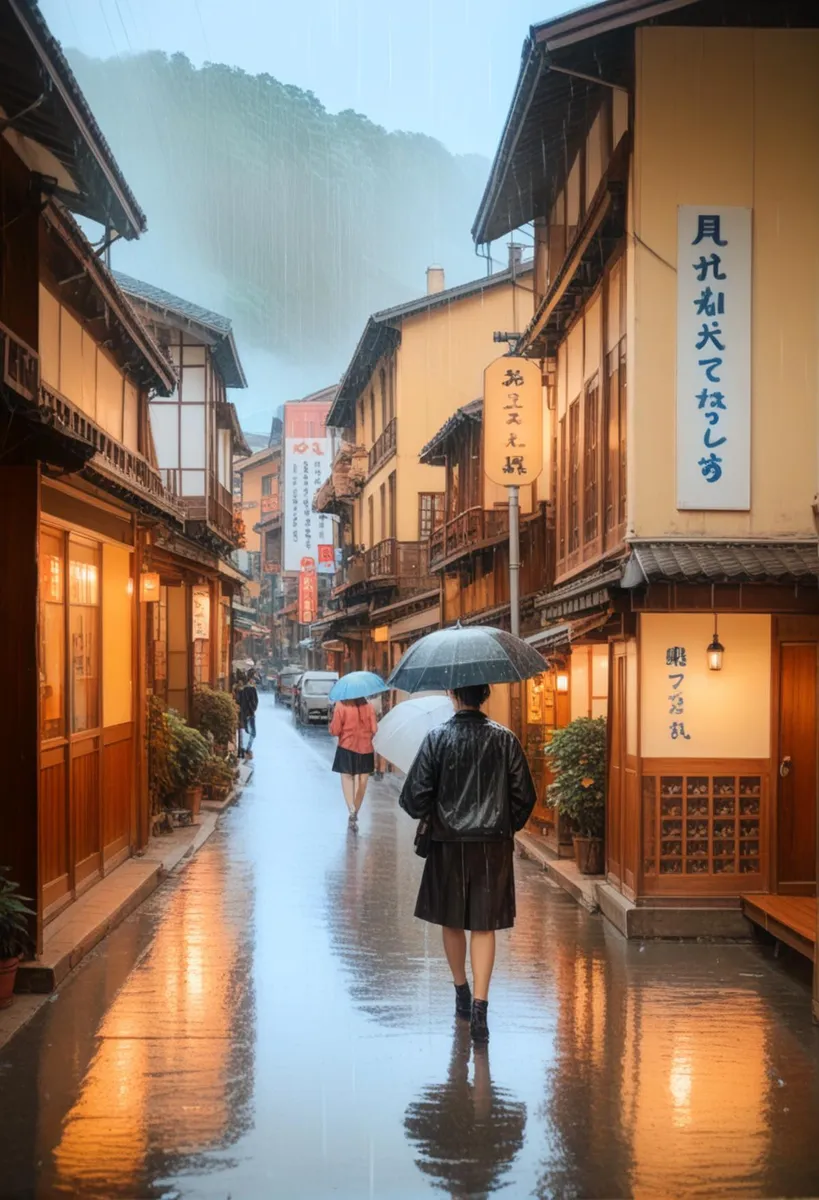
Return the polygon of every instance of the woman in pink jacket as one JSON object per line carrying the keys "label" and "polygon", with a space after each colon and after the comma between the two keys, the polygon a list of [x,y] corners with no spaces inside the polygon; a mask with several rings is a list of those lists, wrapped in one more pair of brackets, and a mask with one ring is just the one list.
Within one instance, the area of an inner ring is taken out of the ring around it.
{"label": "woman in pink jacket", "polygon": [[373,706],[364,699],[337,702],[329,729],[330,734],[338,738],[338,744],[332,768],[334,772],[341,774],[342,789],[349,813],[350,827],[357,827],[358,812],[363,802],[369,776],[374,772],[373,737],[377,729],[377,719]]}

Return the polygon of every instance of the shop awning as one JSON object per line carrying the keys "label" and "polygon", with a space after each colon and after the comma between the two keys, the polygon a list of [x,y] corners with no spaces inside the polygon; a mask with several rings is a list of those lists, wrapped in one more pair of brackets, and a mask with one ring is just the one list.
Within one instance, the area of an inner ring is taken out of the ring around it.
{"label": "shop awning", "polygon": [[607,622],[610,616],[609,610],[543,629],[525,639],[531,645],[547,658],[548,654],[571,649],[572,643],[585,636],[602,628]]}
{"label": "shop awning", "polygon": [[819,577],[819,541],[785,542],[720,542],[640,541],[631,543],[631,555],[626,565],[621,584],[625,588],[640,587],[652,582],[699,583],[749,583],[816,582]]}
{"label": "shop awning", "polygon": [[552,591],[540,593],[536,599],[535,607],[542,610],[546,619],[572,618],[574,614],[586,612],[590,609],[608,608],[611,599],[610,590],[619,588],[623,577],[624,561],[620,560],[614,566],[611,562],[593,570]]}

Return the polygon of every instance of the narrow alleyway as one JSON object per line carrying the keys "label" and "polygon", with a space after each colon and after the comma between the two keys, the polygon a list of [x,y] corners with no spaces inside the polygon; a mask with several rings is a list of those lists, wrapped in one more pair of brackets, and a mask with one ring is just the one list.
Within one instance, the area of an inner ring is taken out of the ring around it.
{"label": "narrow alleyway", "polygon": [[254,782],[193,862],[116,931],[0,1055],[0,1196],[310,1198],[483,1196],[506,1184],[511,1196],[803,1196],[819,1194],[819,1032],[811,1026],[809,994],[801,978],[757,946],[628,945],[557,890],[530,864],[519,865],[519,925],[502,945],[491,1007],[492,1040],[487,1054],[472,1061],[468,1042],[453,1034],[452,993],[436,935],[411,917],[420,862],[412,853],[412,828],[387,784],[373,786],[358,834],[349,833],[325,730],[296,731],[288,713],[262,698]]}

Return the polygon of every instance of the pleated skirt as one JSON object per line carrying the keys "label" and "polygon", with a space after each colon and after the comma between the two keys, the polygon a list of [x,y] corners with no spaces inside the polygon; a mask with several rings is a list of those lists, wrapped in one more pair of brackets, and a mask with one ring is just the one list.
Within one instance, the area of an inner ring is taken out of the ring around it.
{"label": "pleated skirt", "polygon": [[333,772],[350,775],[370,775],[374,773],[374,753],[362,754],[338,746],[336,751],[332,767]]}
{"label": "pleated skirt", "polygon": [[425,864],[415,910],[415,916],[430,923],[470,931],[486,931],[512,928],[516,913],[514,874],[514,847],[511,839],[489,842],[432,842]]}

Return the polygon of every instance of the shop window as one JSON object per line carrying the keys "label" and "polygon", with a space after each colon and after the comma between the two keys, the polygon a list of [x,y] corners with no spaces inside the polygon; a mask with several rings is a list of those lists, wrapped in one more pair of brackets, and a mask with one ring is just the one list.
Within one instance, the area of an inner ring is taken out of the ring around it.
{"label": "shop window", "polygon": [[100,723],[99,699],[100,687],[100,556],[98,548],[82,543],[71,541],[69,552],[69,618],[72,733],[81,733],[98,728]]}
{"label": "shop window", "polygon": [[40,547],[40,683],[41,707],[41,737],[47,739],[64,736],[66,712],[65,697],[65,633],[64,550],[64,536],[59,532],[45,529],[41,532]]}
{"label": "shop window", "polygon": [[763,790],[761,777],[757,775],[670,774],[643,778],[643,869],[647,876],[759,876],[761,871]]}

